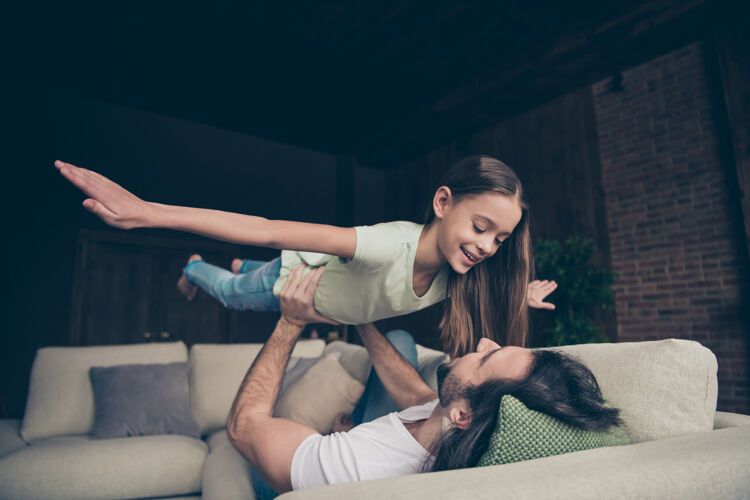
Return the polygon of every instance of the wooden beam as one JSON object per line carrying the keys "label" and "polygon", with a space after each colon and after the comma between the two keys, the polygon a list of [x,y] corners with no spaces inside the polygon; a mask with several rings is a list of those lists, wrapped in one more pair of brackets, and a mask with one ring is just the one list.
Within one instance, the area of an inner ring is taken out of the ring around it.
{"label": "wooden beam", "polygon": [[518,64],[511,68],[501,65],[481,75],[467,75],[464,85],[436,100],[430,105],[399,117],[385,128],[360,141],[353,149],[364,164],[385,168],[411,159],[446,142],[469,136],[473,132],[606,77],[613,73],[648,60],[700,38],[713,24],[710,1],[702,0],[679,2],[672,0],[653,0],[616,19],[589,31],[574,32],[544,47],[535,46],[533,53],[519,53]]}

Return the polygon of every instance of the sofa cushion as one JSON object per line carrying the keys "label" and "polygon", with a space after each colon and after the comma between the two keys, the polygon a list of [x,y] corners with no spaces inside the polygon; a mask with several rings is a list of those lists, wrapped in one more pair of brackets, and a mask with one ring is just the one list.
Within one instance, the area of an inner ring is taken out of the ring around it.
{"label": "sofa cushion", "polygon": [[437,367],[450,361],[450,356],[440,351],[424,347],[418,344],[417,345],[417,351],[419,371],[421,377],[433,390],[437,392]]}
{"label": "sofa cushion", "polygon": [[[235,499],[252,500],[256,498],[253,488],[251,477],[251,464],[232,446],[227,441],[226,444],[212,449],[205,462],[203,470],[202,493],[202,498],[206,500],[220,500]],[[224,441],[227,433],[222,431]]]}
{"label": "sofa cushion", "polygon": [[203,438],[208,446],[211,453],[212,453],[220,448],[227,446],[232,446],[231,442],[229,441],[228,436],[226,429],[222,429],[214,432],[208,435]]}
{"label": "sofa cushion", "polygon": [[357,380],[364,384],[367,380],[370,371],[371,365],[370,359],[366,349],[360,345],[352,344],[342,341],[335,341],[326,345],[325,350],[325,355],[337,353],[339,363],[346,369],[347,373]]}
{"label": "sofa cushion", "polygon": [[489,447],[480,459],[478,465],[483,466],[509,463],[607,446],[625,445],[630,442],[624,430],[616,427],[608,431],[587,431],[570,426],[546,414],[528,409],[523,403],[514,397],[507,395],[501,399],[496,427],[490,439]]}
{"label": "sofa cushion", "polygon": [[282,495],[282,500],[320,500],[343,499],[371,500],[442,499],[502,499],[525,500],[555,499],[596,500],[666,500],[747,499],[750,488],[750,453],[746,450],[750,438],[750,425],[706,432],[626,446],[608,447],[496,466],[481,467],[424,474],[416,474],[393,478],[298,490]]}
{"label": "sofa cushion", "polygon": [[712,429],[718,391],[716,357],[710,350],[693,341],[677,339],[626,343],[574,345],[556,348],[579,359],[593,372],[600,386],[604,399],[621,410],[620,416],[632,442],[647,441]]}
{"label": "sofa cushion", "polygon": [[364,384],[350,376],[340,364],[335,354],[328,354],[306,372],[300,379],[295,382],[277,402],[274,414],[280,417],[285,417],[312,427],[322,434],[330,432],[335,415],[340,412],[351,414],[364,389]]}
{"label": "sofa cushion", "polygon": [[190,411],[188,396],[188,363],[166,363],[164,364],[140,364],[120,365],[109,367],[91,367],[90,373],[95,399],[95,422],[91,433],[93,437],[107,439],[121,437],[161,434],[183,434],[200,439],[200,431]]}
{"label": "sofa cushion", "polygon": [[[331,353],[339,353],[339,362],[347,371],[351,376],[365,384],[369,375],[371,364],[367,350],[362,346],[348,343],[341,341],[334,341],[327,345],[325,349],[326,354]],[[436,372],[437,366],[450,360],[449,356],[442,352],[416,344],[419,372],[421,377],[433,390],[437,390]]]}
{"label": "sofa cushion", "polygon": [[107,346],[77,347],[49,347],[39,349],[33,362],[30,379],[29,394],[21,429],[22,436],[28,441],[59,435],[86,434],[90,432],[94,421],[94,397],[88,370],[93,366],[108,366],[132,363],[163,363],[187,361],[187,349],[183,342]]}
{"label": "sofa cushion", "polygon": [[[206,433],[226,426],[227,417],[236,394],[245,375],[253,361],[262,348],[262,344],[194,344],[190,350],[190,404],[193,415],[197,422],[202,433]],[[303,358],[319,357],[323,352],[326,343],[321,339],[299,340],[291,356]]]}
{"label": "sofa cushion", "polygon": [[307,370],[321,360],[323,356],[317,356],[319,357],[307,358],[303,358],[291,357],[281,381],[278,397],[279,398],[298,380],[307,372]]}
{"label": "sofa cushion", "polygon": [[0,458],[20,449],[27,447],[29,445],[20,437],[20,420],[14,419],[0,419]]}
{"label": "sofa cushion", "polygon": [[200,491],[203,464],[207,454],[207,445],[200,440],[180,435],[161,435],[100,440],[85,436],[56,437],[37,441],[31,446],[0,459],[0,498],[45,500],[43,499],[92,499],[145,498],[188,494]]}
{"label": "sofa cushion", "polygon": [[750,415],[736,413],[716,411],[714,422],[714,429],[720,429],[741,426],[750,426]]}

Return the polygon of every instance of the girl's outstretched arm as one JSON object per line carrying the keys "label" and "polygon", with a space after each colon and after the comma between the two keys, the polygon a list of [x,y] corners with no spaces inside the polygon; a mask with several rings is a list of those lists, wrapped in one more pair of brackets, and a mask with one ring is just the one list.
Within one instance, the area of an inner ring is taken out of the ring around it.
{"label": "girl's outstretched arm", "polygon": [[349,259],[353,258],[356,246],[356,231],[352,228],[343,228],[334,226],[290,221],[269,220],[265,218],[207,209],[174,206],[144,201],[100,174],[57,160],[55,166],[63,176],[88,196],[82,205],[109,225],[124,229],[144,227],[180,230],[228,242],[282,249],[319,252],[330,254]]}

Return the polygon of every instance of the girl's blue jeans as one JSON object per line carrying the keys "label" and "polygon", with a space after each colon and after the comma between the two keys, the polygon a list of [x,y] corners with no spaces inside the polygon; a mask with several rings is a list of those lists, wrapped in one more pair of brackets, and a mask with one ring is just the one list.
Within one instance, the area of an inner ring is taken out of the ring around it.
{"label": "girl's blue jeans", "polygon": [[218,300],[226,307],[239,310],[264,311],[279,311],[279,300],[273,293],[273,288],[281,270],[281,258],[279,257],[268,262],[249,260],[244,261],[240,270],[240,274],[235,274],[223,268],[205,262],[201,260],[190,262],[184,269],[184,274],[188,282],[200,288]]}
{"label": "girl's blue jeans", "polygon": [[[392,412],[401,410],[389,395],[374,369],[371,369],[363,394],[353,412],[352,417],[354,425],[368,422]],[[414,368],[418,370],[416,345],[411,335],[403,330],[395,330],[386,332],[385,336],[394,347]],[[276,493],[252,467],[252,481],[257,500],[267,500],[277,497]]]}

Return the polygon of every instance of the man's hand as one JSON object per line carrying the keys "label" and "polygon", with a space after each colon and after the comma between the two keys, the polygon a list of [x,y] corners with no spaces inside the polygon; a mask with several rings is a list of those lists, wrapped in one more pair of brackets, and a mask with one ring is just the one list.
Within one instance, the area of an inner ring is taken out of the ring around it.
{"label": "man's hand", "polygon": [[151,205],[100,174],[58,160],[53,163],[64,177],[89,197],[82,203],[85,208],[99,217],[109,225],[123,229],[147,226],[151,214],[154,210]]}
{"label": "man's hand", "polygon": [[282,320],[302,328],[309,323],[320,323],[339,324],[319,314],[314,308],[313,301],[315,293],[325,266],[317,267],[303,276],[302,275],[306,265],[300,265],[292,270],[282,288],[279,297]]}
{"label": "man's hand", "polygon": [[554,281],[543,280],[545,281],[536,280],[528,283],[528,306],[536,308],[554,310],[556,305],[544,301],[545,298],[557,288],[558,284]]}

